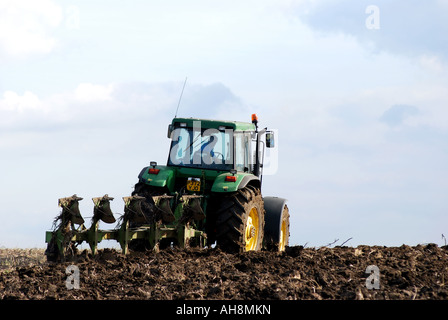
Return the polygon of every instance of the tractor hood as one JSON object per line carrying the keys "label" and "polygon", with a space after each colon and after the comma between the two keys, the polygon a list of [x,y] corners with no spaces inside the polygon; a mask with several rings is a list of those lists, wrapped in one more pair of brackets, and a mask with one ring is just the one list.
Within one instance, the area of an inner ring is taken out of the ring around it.
{"label": "tractor hood", "polygon": [[[237,172],[234,175],[228,171],[223,171],[207,170],[192,168],[174,167],[162,165],[157,165],[155,166],[149,166],[142,169],[138,177],[140,182],[144,183],[150,186],[165,188],[170,192],[180,191],[175,189],[181,187],[182,187],[188,178],[199,178],[206,181],[201,188],[205,187],[208,191],[220,193],[233,192],[245,187],[250,182],[259,185],[260,183],[259,179],[252,174]],[[232,179],[225,179],[230,176],[236,177]]]}

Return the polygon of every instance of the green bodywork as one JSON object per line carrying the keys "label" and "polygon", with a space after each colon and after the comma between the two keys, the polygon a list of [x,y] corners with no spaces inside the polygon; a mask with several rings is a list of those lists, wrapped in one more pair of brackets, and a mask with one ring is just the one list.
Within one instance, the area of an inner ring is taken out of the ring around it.
{"label": "green bodywork", "polygon": [[235,182],[231,182],[225,181],[226,176],[232,175],[227,171],[222,171],[206,170],[191,168],[183,168],[157,165],[155,168],[160,170],[158,174],[152,174],[148,172],[151,167],[149,166],[144,168],[139,175],[139,180],[149,186],[156,187],[166,188],[170,193],[175,192],[175,185],[176,179],[183,178],[195,177],[203,179],[202,185],[206,187],[200,189],[205,193],[208,192],[225,193],[234,192],[246,186],[249,181],[258,181],[258,178],[252,174],[248,173],[237,172],[235,175],[237,177]]}

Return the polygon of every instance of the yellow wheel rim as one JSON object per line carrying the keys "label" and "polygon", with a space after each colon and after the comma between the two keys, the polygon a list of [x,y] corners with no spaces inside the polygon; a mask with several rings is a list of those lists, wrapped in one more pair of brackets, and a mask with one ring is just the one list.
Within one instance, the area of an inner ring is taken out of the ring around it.
{"label": "yellow wheel rim", "polygon": [[280,234],[279,251],[284,251],[286,246],[287,238],[287,225],[285,220],[283,220],[281,225]]}
{"label": "yellow wheel rim", "polygon": [[257,209],[254,206],[249,213],[249,214],[246,225],[245,236],[245,250],[248,251],[254,250],[256,249],[258,244],[259,227],[259,217]]}

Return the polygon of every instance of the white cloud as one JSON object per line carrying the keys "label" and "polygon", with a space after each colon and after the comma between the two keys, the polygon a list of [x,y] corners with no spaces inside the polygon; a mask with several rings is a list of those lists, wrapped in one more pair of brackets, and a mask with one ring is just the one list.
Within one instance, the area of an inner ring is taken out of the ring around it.
{"label": "white cloud", "polygon": [[48,106],[35,94],[29,91],[25,91],[23,95],[21,95],[13,91],[6,91],[0,99],[0,127],[1,131],[23,129],[28,127],[34,123],[38,124],[43,118],[49,110]]}
{"label": "white cloud", "polygon": [[6,91],[3,95],[3,99],[0,100],[0,110],[13,111],[20,113],[22,113],[30,109],[38,109],[43,106],[39,99],[33,92],[27,91],[21,96],[15,92],[11,91]]}
{"label": "white cloud", "polygon": [[[124,127],[133,126],[135,122],[146,121],[151,122],[154,114],[165,119],[167,124],[174,115],[182,86],[182,83],[149,83],[137,82],[133,83],[103,84],[85,83],[78,84],[73,90],[42,97],[30,91],[26,91],[22,94],[9,90],[4,92],[0,100],[0,123],[4,132],[8,130],[19,131],[40,131],[45,132],[70,128],[81,130],[86,127],[98,127],[109,128],[118,124]],[[207,117],[214,118],[224,110],[228,114],[244,108],[244,104],[234,95],[230,89],[220,83],[208,84],[210,85],[191,84],[186,87],[179,111],[179,116]]]}
{"label": "white cloud", "polygon": [[113,90],[113,84],[105,85],[100,85],[89,83],[80,83],[75,90],[75,97],[80,101],[84,102],[105,101],[112,100],[111,94]]}
{"label": "white cloud", "polygon": [[62,8],[50,0],[7,0],[0,2],[0,54],[3,50],[3,55],[10,56],[17,56],[21,57],[36,54],[45,54],[50,52],[55,48],[57,41],[50,33],[51,29],[57,27],[62,21]]}
{"label": "white cloud", "polygon": [[444,69],[443,63],[439,57],[435,55],[422,55],[420,58],[420,63],[422,67],[426,69],[437,73],[441,73]]}

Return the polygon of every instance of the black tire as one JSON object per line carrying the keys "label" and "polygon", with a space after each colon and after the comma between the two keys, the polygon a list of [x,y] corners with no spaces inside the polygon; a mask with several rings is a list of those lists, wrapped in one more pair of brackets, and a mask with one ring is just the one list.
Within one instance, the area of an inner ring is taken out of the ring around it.
{"label": "black tire", "polygon": [[264,232],[265,214],[263,200],[259,189],[251,186],[249,186],[230,195],[226,195],[218,199],[216,211],[216,222],[215,226],[217,246],[223,250],[229,252],[240,252],[256,250],[261,250],[262,246]]}
{"label": "black tire", "polygon": [[289,231],[290,227],[289,216],[289,210],[286,204],[286,199],[275,197],[264,197],[265,213],[265,220],[264,241],[267,249],[273,251],[284,251],[289,244]]}

